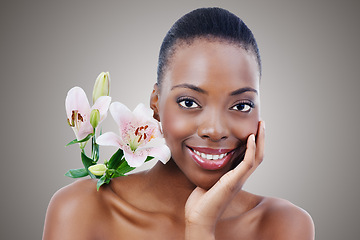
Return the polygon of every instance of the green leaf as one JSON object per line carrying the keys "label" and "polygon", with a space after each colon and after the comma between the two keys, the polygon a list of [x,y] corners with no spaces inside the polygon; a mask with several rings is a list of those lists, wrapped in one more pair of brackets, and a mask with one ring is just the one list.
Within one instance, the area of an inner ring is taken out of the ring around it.
{"label": "green leaf", "polygon": [[88,170],[89,167],[96,164],[93,160],[85,155],[85,153],[81,152],[81,156],[82,162],[86,170],[92,179],[93,178],[98,178]]}
{"label": "green leaf", "polygon": [[121,173],[114,169],[107,169],[106,173],[106,177],[110,179],[115,178],[121,176],[125,176],[125,175]]}
{"label": "green leaf", "polygon": [[100,187],[105,184],[109,184],[111,179],[109,178],[105,175],[103,175],[97,182],[96,187],[99,192]]}
{"label": "green leaf", "polygon": [[[128,165],[127,161],[123,161],[120,165],[116,170],[115,174],[113,175],[121,176],[125,176],[125,174],[135,169],[135,167],[132,167]],[[150,157],[149,155],[145,161],[146,162],[150,161],[151,160],[155,158],[151,156]]]}
{"label": "green leaf", "polygon": [[84,168],[80,168],[82,169],[70,169],[66,174],[65,172],[65,176],[67,176],[73,178],[79,178],[84,177],[88,175],[89,175],[87,170]]}
{"label": "green leaf", "polygon": [[144,161],[147,162],[151,160],[155,158],[151,156],[148,156],[146,160]]}
{"label": "green leaf", "polygon": [[111,169],[116,169],[121,165],[124,160],[122,160],[124,154],[122,149],[119,148],[117,151],[117,152],[114,153],[110,159],[108,163],[108,168]]}
{"label": "green leaf", "polygon": [[87,137],[83,138],[85,139],[79,140],[75,139],[67,144],[66,146],[73,145],[73,144],[85,142],[89,140],[93,135],[93,133],[89,133],[91,134],[87,135]]}
{"label": "green leaf", "polygon": [[114,178],[122,176],[126,176],[126,175],[116,170],[115,170],[111,176],[111,178]]}
{"label": "green leaf", "polygon": [[126,161],[123,161],[120,166],[116,169],[119,174],[124,175],[126,174],[124,173],[127,173],[135,169],[135,167],[130,167]]}

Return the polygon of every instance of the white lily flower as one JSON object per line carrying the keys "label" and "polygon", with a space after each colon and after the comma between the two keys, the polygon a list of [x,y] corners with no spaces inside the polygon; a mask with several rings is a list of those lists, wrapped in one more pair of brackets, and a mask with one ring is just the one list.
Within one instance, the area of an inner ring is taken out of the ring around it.
{"label": "white lily flower", "polygon": [[101,135],[97,138],[97,144],[109,146],[114,146],[122,149],[126,160],[131,167],[138,167],[142,165],[148,156],[151,156],[160,161],[165,163],[169,160],[171,155],[170,150],[165,143],[165,139],[163,138],[159,122],[152,117],[152,111],[150,108],[146,108],[144,104],[139,104],[132,113],[123,103],[115,102],[110,105],[110,112],[119,128],[120,136],[112,132],[108,132]]}
{"label": "white lily flower", "polygon": [[93,132],[93,128],[90,123],[90,114],[92,110],[96,109],[99,111],[100,117],[99,124],[106,118],[109,107],[111,101],[111,97],[107,96],[103,96],[98,98],[93,106],[91,108],[86,95],[83,89],[79,87],[74,87],[68,91],[65,103],[65,105],[68,122],[72,128],[78,141],[83,139]]}

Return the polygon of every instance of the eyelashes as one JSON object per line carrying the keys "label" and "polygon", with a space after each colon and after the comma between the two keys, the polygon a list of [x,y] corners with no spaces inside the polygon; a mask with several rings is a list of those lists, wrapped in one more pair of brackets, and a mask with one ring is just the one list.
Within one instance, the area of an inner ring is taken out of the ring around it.
{"label": "eyelashes", "polygon": [[249,101],[244,101],[240,102],[236,104],[229,109],[242,112],[250,112],[254,107],[255,109],[255,104],[253,102]]}
{"label": "eyelashes", "polygon": [[[187,109],[200,109],[202,108],[200,104],[194,99],[190,97],[179,97],[176,101],[178,105],[182,108]],[[240,102],[239,102],[234,105],[231,108],[230,106],[230,110],[238,111],[240,112],[247,113],[251,112],[252,109],[255,108],[255,104],[251,101],[249,100],[245,100]]]}
{"label": "eyelashes", "polygon": [[179,98],[178,98],[176,102],[178,103],[180,107],[187,109],[192,109],[201,108],[199,104],[193,99],[189,97],[181,97]]}

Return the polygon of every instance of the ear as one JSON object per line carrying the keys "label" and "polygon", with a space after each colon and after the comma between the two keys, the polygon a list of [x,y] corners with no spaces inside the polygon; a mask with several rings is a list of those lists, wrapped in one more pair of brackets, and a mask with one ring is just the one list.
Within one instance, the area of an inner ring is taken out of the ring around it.
{"label": "ear", "polygon": [[154,112],[153,116],[156,120],[160,121],[159,112],[159,87],[157,83],[153,85],[155,86],[154,87],[153,90],[151,94],[150,101],[150,107]]}

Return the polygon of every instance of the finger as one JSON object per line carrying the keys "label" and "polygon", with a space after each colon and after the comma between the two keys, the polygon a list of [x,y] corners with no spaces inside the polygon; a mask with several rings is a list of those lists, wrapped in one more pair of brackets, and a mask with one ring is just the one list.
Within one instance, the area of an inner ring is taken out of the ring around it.
{"label": "finger", "polygon": [[185,213],[188,217],[191,213],[190,211],[193,211],[192,207],[196,205],[196,203],[206,192],[207,191],[199,187],[196,187],[191,194],[188,199],[185,206]]}
{"label": "finger", "polygon": [[239,191],[242,185],[246,180],[249,175],[251,174],[251,170],[255,163],[255,153],[256,149],[255,140],[255,135],[251,134],[248,138],[247,143],[247,147],[243,161],[238,165],[235,169],[231,170],[222,176],[218,182],[209,190],[217,193],[221,193],[224,198],[226,198],[230,195]]}
{"label": "finger", "polygon": [[264,157],[265,137],[265,122],[263,121],[259,121],[257,133],[255,141],[253,141],[254,139],[250,135],[248,139],[248,143],[247,148],[245,154],[244,161],[243,159],[244,164],[248,169],[247,173],[240,179],[239,180],[242,186],[245,182],[261,163],[262,162]]}
{"label": "finger", "polygon": [[256,148],[255,159],[256,163],[255,163],[257,166],[262,162],[264,158],[265,140],[265,122],[263,121],[259,121],[259,125],[256,140]]}
{"label": "finger", "polygon": [[[264,156],[265,138],[265,121],[259,121],[256,139],[253,133],[248,138],[247,142],[247,146],[244,158],[242,162],[234,169],[234,175],[237,175],[234,179],[241,188],[242,186],[249,177],[255,170],[260,164],[263,160]],[[231,174],[233,173],[228,173]]]}
{"label": "finger", "polygon": [[256,153],[257,147],[255,141],[255,135],[251,134],[248,138],[247,142],[247,146],[244,158],[242,162],[234,169],[235,174],[237,175],[237,179],[236,180],[239,184],[243,185],[246,180],[256,168]]}
{"label": "finger", "polygon": [[216,217],[220,216],[227,205],[240,190],[243,184],[251,173],[251,170],[255,163],[255,153],[256,149],[255,142],[255,135],[251,134],[248,138],[247,145],[247,149],[243,160],[235,169],[231,170],[221,177],[217,183],[211,188],[206,192],[202,201],[203,205],[199,206],[199,210],[205,215],[209,217],[211,216]]}
{"label": "finger", "polygon": [[[255,135],[251,134],[248,138],[247,143],[247,147],[243,161],[238,165],[235,169],[231,170],[221,177],[219,181],[210,189],[207,192],[203,190],[199,191],[195,189],[189,198],[187,204],[186,204],[189,208],[187,208],[187,214],[192,214],[192,216],[205,216],[209,219],[217,219],[222,213],[228,204],[239,191],[241,190],[242,186],[248,177],[252,172],[253,167],[255,164],[255,151],[256,153]],[[201,203],[203,204],[197,206],[196,211],[192,213],[188,212],[191,206],[195,203],[193,199],[198,199],[201,198]]]}

